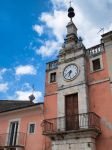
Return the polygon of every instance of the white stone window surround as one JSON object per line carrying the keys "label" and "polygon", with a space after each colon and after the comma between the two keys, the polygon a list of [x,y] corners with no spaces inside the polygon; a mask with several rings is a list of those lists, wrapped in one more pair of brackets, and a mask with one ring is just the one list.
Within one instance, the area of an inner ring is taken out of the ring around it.
{"label": "white stone window surround", "polygon": [[[102,55],[100,55],[90,58],[90,73],[92,73],[103,70],[104,68],[103,64]],[[100,69],[96,70],[93,70],[93,61],[97,59],[101,60],[100,61]]]}
{"label": "white stone window surround", "polygon": [[[56,83],[57,79],[57,74],[56,70],[52,70],[54,71],[50,71],[48,74],[48,83],[51,84]],[[52,73],[56,73],[56,81],[54,82],[50,82],[50,78]]]}
{"label": "white stone window surround", "polygon": [[[37,129],[36,124],[36,122],[29,122],[28,125],[28,134],[35,134],[36,132],[36,127]],[[32,133],[30,133],[30,125],[31,125],[34,124],[34,132]]]}
{"label": "white stone window surround", "polygon": [[16,118],[14,119],[10,119],[8,125],[7,133],[9,133],[10,125],[11,122],[16,122],[17,120],[18,124],[18,132],[19,132],[21,120],[20,118]]}
{"label": "white stone window surround", "polygon": [[[15,119],[10,119],[8,123],[7,133],[9,133],[10,129],[10,124],[13,122],[18,122],[18,134],[20,130],[20,128],[21,118],[13,118]],[[9,137],[7,134],[6,141],[6,145],[8,141],[8,137]],[[17,141],[18,141],[18,140],[17,139]]]}

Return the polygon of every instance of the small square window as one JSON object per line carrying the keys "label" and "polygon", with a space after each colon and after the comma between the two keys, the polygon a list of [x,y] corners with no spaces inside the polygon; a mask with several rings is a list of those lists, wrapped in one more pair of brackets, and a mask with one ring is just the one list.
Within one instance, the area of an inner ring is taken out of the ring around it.
{"label": "small square window", "polygon": [[29,133],[35,133],[35,125],[36,124],[33,123],[29,124]]}
{"label": "small square window", "polygon": [[56,82],[56,72],[52,73],[50,75],[50,82]]}
{"label": "small square window", "polygon": [[93,71],[97,71],[97,70],[101,69],[100,58],[93,60],[92,63],[93,67]]}

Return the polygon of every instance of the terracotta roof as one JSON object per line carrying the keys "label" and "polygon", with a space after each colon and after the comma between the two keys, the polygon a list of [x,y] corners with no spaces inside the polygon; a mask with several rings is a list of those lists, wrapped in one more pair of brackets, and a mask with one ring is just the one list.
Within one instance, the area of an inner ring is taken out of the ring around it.
{"label": "terracotta roof", "polygon": [[28,107],[37,105],[42,104],[44,103],[36,103],[36,104],[32,102],[28,101],[24,101],[20,100],[16,101],[18,100],[0,100],[0,114],[1,112],[12,111],[13,110],[20,109]]}

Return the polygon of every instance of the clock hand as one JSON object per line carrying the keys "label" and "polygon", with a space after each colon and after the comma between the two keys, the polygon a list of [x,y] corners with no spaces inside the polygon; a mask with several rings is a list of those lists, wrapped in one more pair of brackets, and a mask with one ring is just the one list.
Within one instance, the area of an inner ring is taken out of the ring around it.
{"label": "clock hand", "polygon": [[[67,74],[65,75],[65,78],[68,75],[68,78],[70,75],[73,72],[70,70],[69,72],[67,72]],[[68,74],[69,74],[69,75]]]}
{"label": "clock hand", "polygon": [[72,79],[71,74],[70,75],[70,79]]}
{"label": "clock hand", "polygon": [[69,72],[68,71],[66,75],[65,73],[65,77],[66,77]]}
{"label": "clock hand", "polygon": [[69,72],[69,77],[71,75],[72,71],[71,69]]}

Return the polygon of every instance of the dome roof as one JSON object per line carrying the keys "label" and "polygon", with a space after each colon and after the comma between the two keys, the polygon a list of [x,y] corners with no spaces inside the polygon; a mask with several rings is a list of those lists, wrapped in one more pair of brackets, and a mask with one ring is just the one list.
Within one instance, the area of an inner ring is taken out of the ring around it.
{"label": "dome roof", "polygon": [[74,10],[71,6],[68,10],[68,12],[69,12],[73,11],[74,13]]}
{"label": "dome roof", "polygon": [[75,15],[74,10],[71,6],[68,10],[68,16],[69,18],[73,18]]}

